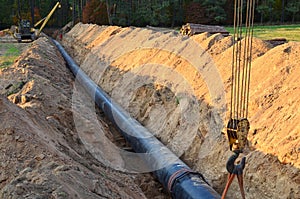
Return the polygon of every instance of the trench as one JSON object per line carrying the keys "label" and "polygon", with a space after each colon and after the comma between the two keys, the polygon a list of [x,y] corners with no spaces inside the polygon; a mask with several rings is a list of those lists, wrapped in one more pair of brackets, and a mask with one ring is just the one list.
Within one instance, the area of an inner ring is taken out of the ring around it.
{"label": "trench", "polygon": [[[298,101],[293,100],[295,95],[291,95],[298,87],[295,74],[299,74],[297,65],[298,61],[299,44],[293,43],[289,43],[285,45],[279,46],[271,50],[262,45],[261,41],[257,41],[257,63],[254,64],[253,77],[254,81],[254,102],[252,112],[258,110],[261,103],[264,110],[259,117],[253,119],[253,125],[254,133],[250,135],[249,139],[252,143],[251,148],[256,150],[252,151],[248,154],[247,171],[245,177],[247,198],[275,198],[280,195],[284,198],[298,198],[299,182],[299,166],[297,166],[297,159],[291,159],[295,156],[283,156],[289,147],[293,144],[297,147],[299,143],[293,133],[297,136],[298,132],[295,126],[289,126],[284,131],[284,137],[278,122],[278,118],[286,118],[291,121],[296,121],[294,111]],[[226,172],[223,170],[227,155],[224,151],[227,147],[227,143],[219,137],[214,141],[219,144],[211,145],[215,142],[207,142],[209,133],[206,132],[204,127],[196,138],[195,147],[181,156],[188,164],[205,175],[220,193],[225,182],[221,180],[226,178]],[[138,89],[137,95],[130,99],[132,103],[127,107],[135,117],[141,121],[143,125],[148,125],[152,123],[147,116],[149,110],[145,108],[144,104],[151,104],[158,101],[170,107],[170,110],[174,110],[174,100],[176,103],[176,97],[168,90],[156,84],[148,84]],[[134,185],[138,183],[148,198],[169,198],[171,197],[154,176],[148,173],[146,174],[136,174]],[[106,137],[119,148],[132,152],[132,149],[127,141],[119,135],[116,129],[112,127],[108,120],[104,119],[103,113],[100,109],[96,108],[98,120],[104,120],[105,132]],[[213,45],[211,48],[212,54],[220,64],[219,68],[222,75],[226,77],[225,67],[221,66],[226,65],[229,49],[220,54],[221,50],[226,50],[217,47],[221,45]],[[275,108],[282,102],[277,100],[288,94],[289,100],[295,104],[289,108],[285,106],[280,106],[280,111],[276,112]],[[96,161],[90,154],[85,155],[86,151],[80,154],[85,157],[80,160],[86,168],[93,169],[89,164],[91,160]],[[272,143],[276,142],[278,144],[278,139],[284,140],[280,143],[286,147],[286,151],[275,151],[276,147],[272,147]],[[68,142],[70,147],[76,151],[84,151],[76,147],[84,148],[82,143],[76,144],[72,141]],[[231,198],[239,198],[238,188],[234,183],[230,195]],[[265,75],[271,67],[276,71],[271,78],[266,79]],[[259,86],[262,81],[269,83],[264,87]],[[213,150],[209,151],[205,147],[210,145],[213,146]],[[160,96],[162,94],[167,97],[164,100]],[[75,161],[79,162],[76,156],[72,157]],[[109,78],[109,72],[113,72],[111,69],[106,72]],[[286,136],[287,131],[292,136]],[[125,172],[124,175],[133,176]],[[209,113],[206,109],[201,111]],[[76,40],[76,45],[81,43]],[[47,78],[50,73],[45,73]],[[53,78],[55,83],[58,78]],[[266,65],[266,67],[259,67],[262,65]],[[96,67],[90,69],[92,72]],[[143,31],[143,38],[146,32]],[[127,57],[119,61],[126,60]],[[44,71],[43,67],[39,71]],[[136,102],[142,102],[143,104],[139,104]],[[136,103],[139,107],[134,107]],[[276,135],[277,139],[272,139]],[[29,63],[30,60],[23,62]],[[280,184],[280,182],[289,182],[285,183]],[[63,62],[62,68],[65,68]],[[282,90],[287,92],[283,94]],[[110,83],[105,86],[109,87]],[[275,70],[274,66],[278,66]],[[293,79],[293,83],[289,82]],[[276,124],[272,124],[273,120]],[[273,170],[269,170],[270,166]],[[278,84],[275,88],[272,87]],[[102,85],[100,81],[98,84]],[[290,165],[291,160],[293,164]]]}
{"label": "trench", "polygon": [[[146,128],[141,125],[116,103],[99,87],[85,74],[57,41],[53,40],[55,44],[66,61],[69,68],[90,97],[92,97],[97,106],[102,109],[106,116],[126,139],[137,154],[136,159],[134,156],[126,160],[134,160],[131,162],[125,162],[128,164],[125,170],[131,169],[138,164],[142,167],[139,171],[152,171],[160,182],[171,194],[173,198],[221,198],[218,194],[209,184],[205,179],[202,174],[193,171],[172,152],[152,135]],[[86,144],[89,147],[96,148],[89,144],[94,142],[94,138],[87,138],[93,140],[92,142],[87,141]],[[104,144],[100,140],[97,144]]]}

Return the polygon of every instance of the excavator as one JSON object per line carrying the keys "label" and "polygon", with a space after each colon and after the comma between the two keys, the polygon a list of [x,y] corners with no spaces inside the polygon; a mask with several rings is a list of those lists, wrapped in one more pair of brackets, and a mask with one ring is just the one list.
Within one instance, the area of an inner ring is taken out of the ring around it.
{"label": "excavator", "polygon": [[[60,8],[61,6],[60,2],[57,2],[53,8],[46,17],[42,19],[35,24],[34,23],[34,28],[32,27],[30,21],[25,19],[21,19],[18,26],[13,34],[14,37],[19,43],[23,41],[24,40],[29,40],[33,41],[37,39],[40,35],[41,32],[53,14],[57,8]],[[35,28],[41,24],[42,22],[42,24],[39,29],[37,29]]]}

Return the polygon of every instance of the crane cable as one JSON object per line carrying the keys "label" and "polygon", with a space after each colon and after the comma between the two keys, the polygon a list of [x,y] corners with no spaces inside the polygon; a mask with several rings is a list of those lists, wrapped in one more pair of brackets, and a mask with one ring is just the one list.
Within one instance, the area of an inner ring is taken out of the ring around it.
{"label": "crane cable", "polygon": [[[243,170],[245,166],[245,157],[243,157],[241,163],[237,165],[233,164],[241,152],[242,153],[247,143],[247,136],[250,128],[250,124],[248,120],[249,93],[250,85],[250,78],[252,55],[253,31],[254,18],[255,4],[255,0],[247,0],[246,6],[244,5],[244,0],[234,0],[234,24],[233,47],[232,61],[231,92],[230,111],[229,116],[230,118],[227,125],[227,134],[230,150],[234,152],[227,162],[226,168],[229,173],[228,180],[222,195],[222,199],[226,197],[227,192],[235,176],[237,176],[241,193],[243,199],[245,198],[245,194],[243,186]],[[246,8],[246,14],[242,13],[245,6]],[[246,16],[244,21],[243,19],[244,15]],[[245,27],[242,26],[244,22]],[[245,32],[242,31],[244,27]]]}
{"label": "crane cable", "polygon": [[[254,13],[254,6],[255,0],[247,0],[246,10],[246,14],[243,13],[244,5],[244,0],[235,0],[234,11],[234,31],[233,40],[235,44],[233,46],[232,65],[231,88],[230,112],[229,116],[230,118],[227,127],[227,132],[230,146],[230,150],[243,150],[245,143],[244,137],[246,132],[241,132],[238,130],[244,130],[237,127],[245,128],[249,130],[248,113],[249,100],[250,78],[251,67],[252,53],[253,33]],[[245,30],[243,34],[243,16],[246,15],[245,20]]]}

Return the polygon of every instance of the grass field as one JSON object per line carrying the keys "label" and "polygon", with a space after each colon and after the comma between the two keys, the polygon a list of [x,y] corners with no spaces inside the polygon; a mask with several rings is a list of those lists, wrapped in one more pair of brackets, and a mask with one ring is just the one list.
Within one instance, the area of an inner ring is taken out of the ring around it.
{"label": "grass field", "polygon": [[[256,37],[265,40],[273,39],[278,38],[285,38],[289,41],[300,41],[300,25],[275,25],[273,26],[254,26],[254,37]],[[232,27],[226,27],[227,31],[229,31],[231,35],[232,34],[234,33],[234,28]]]}
{"label": "grass field", "polygon": [[20,55],[20,51],[15,45],[11,44],[4,43],[0,43],[0,69],[8,67],[13,64],[15,59]]}

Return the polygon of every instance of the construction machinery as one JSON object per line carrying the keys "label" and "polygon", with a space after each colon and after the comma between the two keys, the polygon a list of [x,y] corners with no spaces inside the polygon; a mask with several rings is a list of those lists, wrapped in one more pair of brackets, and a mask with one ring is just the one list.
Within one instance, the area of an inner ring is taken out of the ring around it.
{"label": "construction machinery", "polygon": [[[60,8],[61,6],[60,2],[57,2],[53,8],[46,17],[42,19],[35,24],[33,28],[29,20],[20,19],[18,27],[16,29],[13,35],[17,40],[18,42],[22,42],[24,40],[29,40],[33,41],[39,37],[41,32],[53,14],[57,8]],[[37,29],[35,28],[41,24],[42,22],[42,24],[39,29]]]}
{"label": "construction machinery", "polygon": [[14,37],[16,38],[18,42],[21,42],[23,40],[27,40],[31,39],[32,41],[36,39],[35,34],[35,29],[31,27],[30,21],[28,20],[22,20],[24,19],[20,20],[19,24],[14,33]]}

